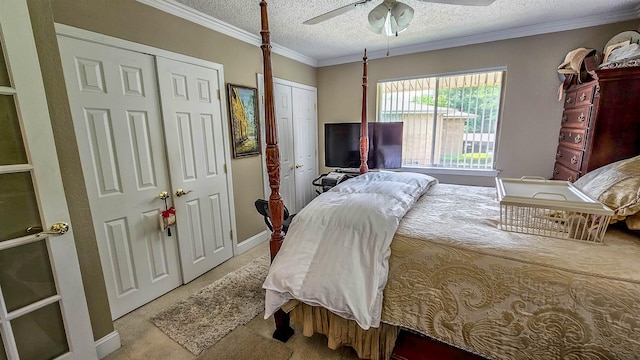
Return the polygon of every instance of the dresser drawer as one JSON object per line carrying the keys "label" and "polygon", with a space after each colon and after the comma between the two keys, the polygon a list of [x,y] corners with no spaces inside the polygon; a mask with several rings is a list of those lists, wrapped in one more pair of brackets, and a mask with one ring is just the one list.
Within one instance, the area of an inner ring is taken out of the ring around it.
{"label": "dresser drawer", "polygon": [[576,91],[571,91],[566,93],[564,103],[564,108],[567,109],[573,108],[575,105],[577,93]]}
{"label": "dresser drawer", "polygon": [[591,82],[593,83],[585,84],[576,87],[566,93],[565,98],[564,108],[567,109],[580,106],[589,105],[593,103],[594,96],[597,85],[596,82]]}
{"label": "dresser drawer", "polygon": [[583,151],[581,150],[569,148],[562,146],[558,146],[556,156],[556,161],[575,171],[579,171],[582,163]]}
{"label": "dresser drawer", "polygon": [[560,131],[559,138],[559,145],[576,149],[583,150],[584,148],[586,132],[586,129],[580,129],[566,128],[562,127]]}
{"label": "dresser drawer", "polygon": [[553,180],[559,180],[573,182],[579,177],[579,172],[570,169],[566,167],[558,162],[556,162],[554,166],[553,175]]}
{"label": "dresser drawer", "polygon": [[596,84],[594,82],[593,84],[576,90],[575,104],[576,108],[578,106],[589,105],[593,103],[594,96]]}
{"label": "dresser drawer", "polygon": [[565,110],[562,116],[562,127],[572,127],[585,128],[588,126],[591,113],[592,105],[586,105],[588,106],[583,106]]}

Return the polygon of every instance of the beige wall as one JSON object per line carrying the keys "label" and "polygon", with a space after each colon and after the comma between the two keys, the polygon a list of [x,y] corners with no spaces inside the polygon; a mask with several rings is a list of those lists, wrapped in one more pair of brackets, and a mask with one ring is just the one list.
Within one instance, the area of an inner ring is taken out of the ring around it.
{"label": "beige wall", "polygon": [[[79,255],[82,274],[95,340],[99,339],[113,331],[105,287],[75,138],[55,35],[54,22],[60,23],[210,61],[223,65],[225,82],[257,87],[256,73],[262,73],[262,54],[260,48],[234,39],[131,0],[28,0],[53,126],[57,149],[60,160],[67,197]],[[262,156],[232,160],[231,166],[233,179],[237,234],[239,243],[265,230],[263,220],[256,212],[253,205],[254,199],[263,197],[262,168]],[[273,72],[276,77],[316,87],[316,69],[272,53]],[[257,1],[255,12],[261,11]]]}
{"label": "beige wall", "polygon": [[[590,47],[601,51],[607,41],[617,33],[628,30],[638,30],[639,20],[614,24],[549,34],[393,57],[368,61],[368,121],[375,121],[376,83],[380,80],[394,79],[420,75],[430,75],[507,66],[506,92],[501,121],[499,147],[497,151],[497,168],[501,170],[500,177],[519,177],[525,175],[551,177],[554,162],[563,103],[558,101],[557,91],[560,83],[556,70],[567,52],[579,47]],[[361,109],[362,62],[325,67],[318,69],[319,160],[323,165],[324,153],[323,123],[328,122],[359,122]],[[437,176],[441,181],[485,185],[494,185],[494,178],[477,178],[449,176]]]}

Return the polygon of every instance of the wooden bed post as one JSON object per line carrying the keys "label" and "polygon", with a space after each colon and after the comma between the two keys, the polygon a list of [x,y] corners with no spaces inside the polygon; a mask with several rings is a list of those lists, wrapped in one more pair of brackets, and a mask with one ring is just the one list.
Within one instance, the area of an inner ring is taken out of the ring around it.
{"label": "wooden bed post", "polygon": [[[273,78],[270,55],[271,53],[270,34],[269,30],[267,8],[267,2],[264,0],[260,1],[261,13],[261,32],[262,41],[261,48],[263,55],[263,62],[265,97],[265,120],[266,146],[265,154],[266,158],[266,164],[271,192],[269,199],[269,212],[273,230],[270,240],[270,256],[272,261],[280,249],[284,236],[282,231],[283,225],[284,205],[279,191],[280,183],[280,163],[276,121],[274,111],[273,88]],[[285,343],[292,336],[294,331],[290,326],[290,322],[289,315],[280,309],[274,315],[276,328],[272,337]]]}
{"label": "wooden bed post", "polygon": [[368,165],[367,165],[369,145],[368,136],[367,111],[367,62],[366,49],[364,50],[363,63],[362,101],[361,124],[360,151],[360,157],[361,161],[359,170],[360,174],[368,173]]}

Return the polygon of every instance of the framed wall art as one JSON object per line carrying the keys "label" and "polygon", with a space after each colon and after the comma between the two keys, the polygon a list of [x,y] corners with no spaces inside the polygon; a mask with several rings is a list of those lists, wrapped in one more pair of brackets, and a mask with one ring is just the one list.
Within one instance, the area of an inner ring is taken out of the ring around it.
{"label": "framed wall art", "polygon": [[231,126],[231,131],[233,154],[234,158],[257,155],[261,153],[257,88],[250,87],[233,84],[227,84],[227,91],[229,111]]}

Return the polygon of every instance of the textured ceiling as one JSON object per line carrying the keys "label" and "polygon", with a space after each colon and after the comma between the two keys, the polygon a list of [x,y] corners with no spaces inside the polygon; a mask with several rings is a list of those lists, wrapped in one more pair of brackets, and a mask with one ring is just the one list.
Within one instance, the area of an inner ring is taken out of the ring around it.
{"label": "textured ceiling", "polygon": [[[422,0],[400,0],[415,9],[415,15],[407,30],[396,37],[375,34],[368,28],[367,13],[383,0],[373,0],[349,12],[315,25],[304,25],[303,21],[345,5],[351,4],[356,0],[269,0],[268,7],[271,42],[315,60],[321,65],[351,61],[362,54],[364,47],[375,57],[385,56],[388,48],[391,55],[395,55],[412,52],[557,31],[640,18],[640,0],[496,0],[492,5],[483,7],[451,5],[432,3]],[[161,0],[175,2],[255,35],[259,37],[260,25],[260,9],[258,0]]]}

